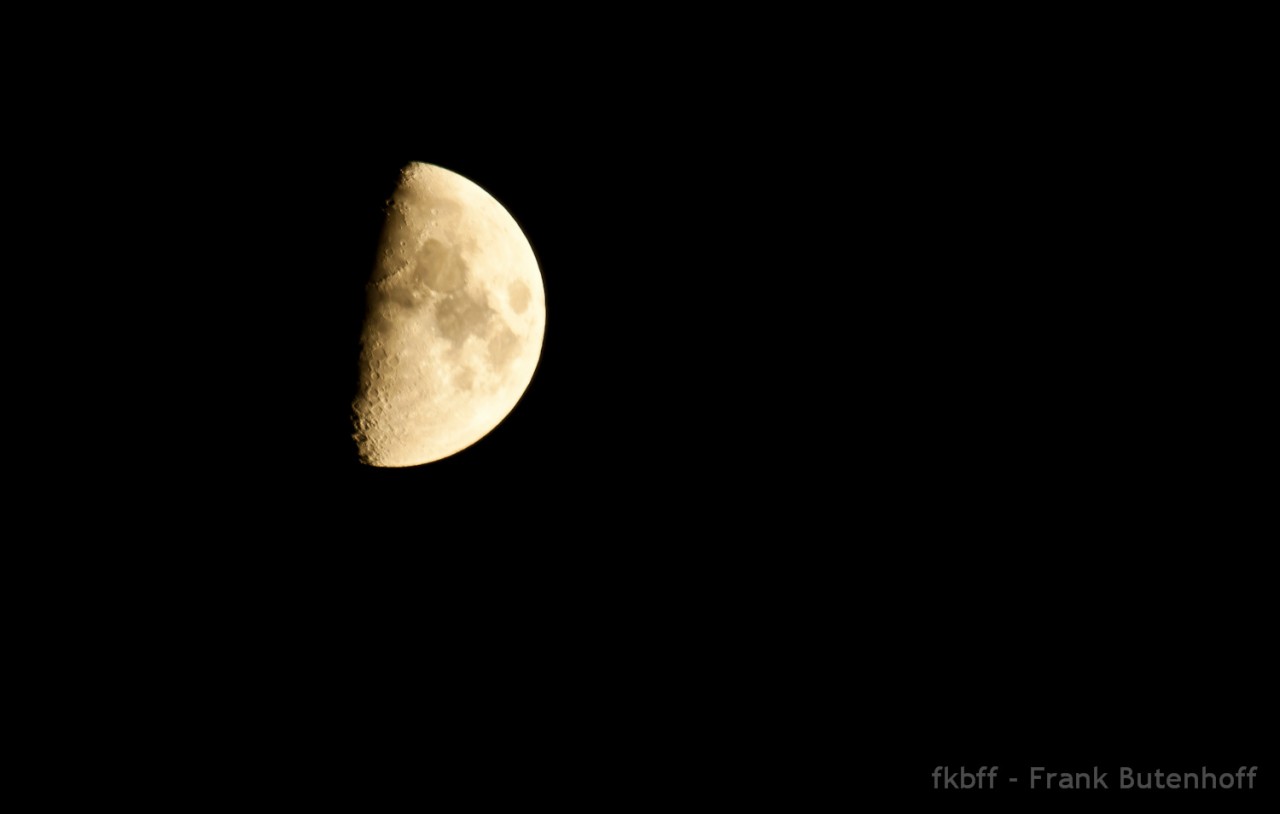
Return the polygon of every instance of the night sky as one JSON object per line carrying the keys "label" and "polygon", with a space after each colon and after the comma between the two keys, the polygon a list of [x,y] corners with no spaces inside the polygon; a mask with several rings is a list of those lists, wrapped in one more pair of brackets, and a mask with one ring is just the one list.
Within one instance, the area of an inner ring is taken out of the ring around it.
{"label": "night sky", "polygon": [[[1125,763],[1184,770],[1258,762],[1247,735],[1261,699],[1260,435],[1263,324],[1249,241],[1259,218],[1229,186],[1251,176],[1243,144],[1254,108],[1191,70],[1156,83],[1146,62],[1038,47],[930,49],[912,35],[878,51],[828,42],[783,65],[754,40],[724,35],[720,61],[681,60],[706,39],[614,55],[610,38],[558,62],[535,36],[517,53],[483,39],[472,53],[508,54],[505,82],[461,81],[429,94],[398,66],[371,63],[368,74],[275,69],[196,105],[115,106],[113,121],[145,114],[148,123],[111,164],[111,185],[138,196],[119,216],[158,238],[114,252],[145,306],[116,321],[126,337],[110,373],[118,419],[81,476],[104,505],[95,522],[157,545],[97,556],[119,568],[166,562],[167,609],[194,603],[209,611],[198,630],[234,633],[277,688],[280,709],[337,742],[371,742],[368,764],[404,768],[380,733],[392,723],[444,742],[448,771],[482,786],[492,770],[553,791],[571,764],[618,787],[694,771],[741,790],[772,785],[782,801],[820,781],[920,792],[935,764]],[[416,159],[460,173],[493,194],[525,229],[545,277],[547,329],[540,365],[522,401],[494,432],[459,455],[419,468],[383,471],[358,465],[349,432],[365,291],[385,202],[403,164]],[[424,58],[415,70],[469,77],[465,62]],[[559,771],[539,771],[534,757],[566,738]],[[177,281],[161,307],[151,280]],[[632,744],[625,759],[596,744]]]}

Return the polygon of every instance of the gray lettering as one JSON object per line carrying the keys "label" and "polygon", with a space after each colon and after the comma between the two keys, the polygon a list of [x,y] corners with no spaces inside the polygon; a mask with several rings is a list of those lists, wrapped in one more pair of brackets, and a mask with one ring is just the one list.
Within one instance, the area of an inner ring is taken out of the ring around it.
{"label": "gray lettering", "polygon": [[1044,767],[1034,766],[1030,768],[1031,775],[1030,780],[1030,787],[1035,790],[1037,780],[1040,774],[1044,772]]}

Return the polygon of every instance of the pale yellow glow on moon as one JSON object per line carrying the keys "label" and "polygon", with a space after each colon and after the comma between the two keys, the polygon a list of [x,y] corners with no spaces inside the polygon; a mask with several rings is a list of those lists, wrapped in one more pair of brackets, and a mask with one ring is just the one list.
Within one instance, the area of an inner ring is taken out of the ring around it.
{"label": "pale yellow glow on moon", "polygon": [[540,354],[545,326],[545,301],[541,275],[531,247],[515,220],[493,197],[465,177],[433,165],[415,162],[405,167],[390,203],[374,270],[368,286],[368,304],[363,329],[359,389],[353,405],[358,450],[363,463],[385,467],[415,466],[444,458],[470,446],[494,429],[512,410],[530,383]]}

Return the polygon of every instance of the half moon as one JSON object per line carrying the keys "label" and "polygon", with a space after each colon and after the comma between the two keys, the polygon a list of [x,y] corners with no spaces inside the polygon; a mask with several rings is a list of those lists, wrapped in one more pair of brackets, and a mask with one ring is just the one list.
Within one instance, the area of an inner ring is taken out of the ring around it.
{"label": "half moon", "polygon": [[542,279],[532,248],[514,218],[491,195],[461,175],[431,164],[415,162],[405,167],[389,205],[375,265],[367,289],[367,306],[363,328],[358,392],[353,404],[356,443],[362,463],[384,467],[407,467],[439,460],[470,446],[492,431],[512,410],[530,383],[539,359],[545,327],[545,300]]}

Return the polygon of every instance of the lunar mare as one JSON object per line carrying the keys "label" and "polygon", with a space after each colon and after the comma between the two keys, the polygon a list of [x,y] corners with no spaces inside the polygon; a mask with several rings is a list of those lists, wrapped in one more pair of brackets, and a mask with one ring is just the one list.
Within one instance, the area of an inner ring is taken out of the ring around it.
{"label": "lunar mare", "polygon": [[386,467],[415,466],[444,458],[470,446],[494,429],[513,409],[530,382],[539,359],[545,327],[545,299],[541,275],[532,248],[512,216],[487,192],[458,174],[430,164],[413,163],[405,167],[389,205],[375,265],[368,284],[357,396],[353,404],[356,444],[363,463]]}

